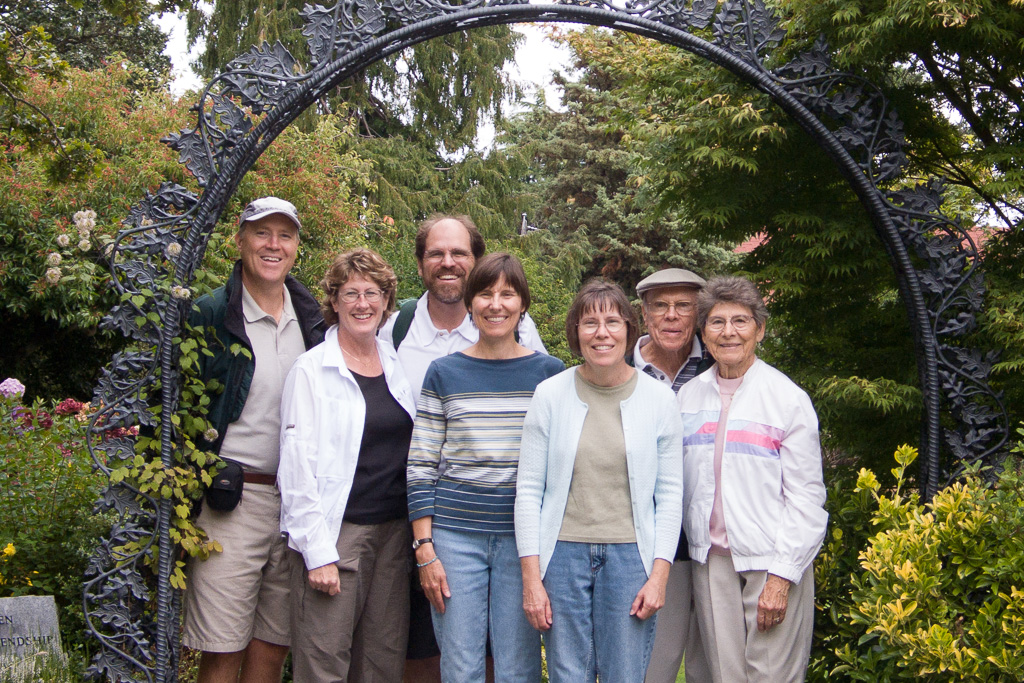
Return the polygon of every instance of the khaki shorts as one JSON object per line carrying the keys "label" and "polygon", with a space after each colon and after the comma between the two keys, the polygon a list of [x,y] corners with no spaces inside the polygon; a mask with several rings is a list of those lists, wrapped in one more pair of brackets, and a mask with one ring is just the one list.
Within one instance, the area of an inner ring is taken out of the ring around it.
{"label": "khaki shorts", "polygon": [[210,538],[221,543],[224,552],[214,553],[205,562],[190,557],[187,568],[187,588],[185,592],[185,628],[182,641],[186,647],[202,651],[224,653],[244,650],[253,638],[277,645],[290,646],[289,609],[290,574],[288,565],[286,539],[280,534],[280,495],[275,486],[246,483],[239,506],[231,512],[220,512],[204,507],[197,521]]}

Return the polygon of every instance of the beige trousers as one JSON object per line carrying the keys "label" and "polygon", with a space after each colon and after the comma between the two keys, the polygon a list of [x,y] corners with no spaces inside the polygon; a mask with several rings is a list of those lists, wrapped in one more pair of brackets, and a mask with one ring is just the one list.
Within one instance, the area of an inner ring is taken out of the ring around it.
{"label": "beige trousers", "polygon": [[698,612],[698,620],[715,683],[797,683],[804,680],[809,659],[813,632],[814,602],[813,569],[808,568],[800,582],[790,587],[785,620],[764,633],[757,630],[757,612],[758,600],[767,578],[766,571],[736,572],[730,556],[709,555],[706,564],[693,563],[694,597]]}
{"label": "beige trousers", "polygon": [[184,598],[186,619],[182,642],[187,647],[208,652],[227,653],[244,650],[253,638],[275,645],[288,646],[290,641],[289,610],[290,577],[287,545],[280,532],[280,496],[276,487],[262,484],[245,484],[241,501],[235,510],[228,512],[215,511],[204,505],[196,523],[224,548],[203,561],[191,556],[187,568],[187,587]]}
{"label": "beige trousers", "polygon": [[711,683],[712,677],[697,621],[697,611],[692,598],[692,566],[698,563],[687,560],[673,562],[666,588],[665,604],[658,613],[656,635],[650,662],[646,674],[645,683],[675,683],[685,654],[686,683]]}
{"label": "beige trousers", "polygon": [[292,605],[291,610],[293,673],[295,681],[305,683],[394,683],[401,680],[405,662],[409,615],[409,551],[411,536],[408,522],[404,518],[385,523],[370,525],[342,524],[337,545],[339,556],[340,593],[332,596],[311,587],[301,554],[290,551],[292,566]]}

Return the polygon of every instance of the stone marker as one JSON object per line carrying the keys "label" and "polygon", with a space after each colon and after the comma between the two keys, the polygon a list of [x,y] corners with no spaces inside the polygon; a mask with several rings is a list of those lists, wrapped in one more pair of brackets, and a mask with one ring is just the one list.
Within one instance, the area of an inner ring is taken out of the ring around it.
{"label": "stone marker", "polygon": [[65,661],[60,637],[56,607],[53,596],[26,596],[0,599],[0,673],[0,679],[30,675],[37,659],[45,661],[54,657],[61,662]]}

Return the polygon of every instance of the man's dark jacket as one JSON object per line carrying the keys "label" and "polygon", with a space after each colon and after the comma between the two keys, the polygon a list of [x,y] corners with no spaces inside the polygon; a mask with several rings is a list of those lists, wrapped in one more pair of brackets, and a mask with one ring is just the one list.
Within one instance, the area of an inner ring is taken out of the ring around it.
{"label": "man's dark jacket", "polygon": [[[200,447],[219,453],[229,424],[238,420],[248,397],[256,362],[250,341],[245,332],[245,320],[242,307],[243,291],[241,275],[242,263],[238,260],[226,285],[197,300],[198,311],[193,311],[189,324],[206,335],[211,327],[217,338],[207,338],[208,347],[214,356],[200,355],[202,381],[218,380],[224,390],[211,397],[208,419],[218,435],[212,443],[200,438]],[[326,328],[318,303],[304,286],[290,274],[285,281],[307,350],[323,341]],[[240,347],[236,354],[230,350],[236,344]]]}

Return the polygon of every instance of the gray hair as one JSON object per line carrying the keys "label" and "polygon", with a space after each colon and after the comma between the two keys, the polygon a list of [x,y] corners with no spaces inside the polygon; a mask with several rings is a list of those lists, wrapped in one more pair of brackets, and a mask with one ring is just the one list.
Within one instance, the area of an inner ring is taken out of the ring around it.
{"label": "gray hair", "polygon": [[711,311],[717,304],[730,303],[745,307],[750,311],[758,328],[763,327],[768,319],[769,314],[762,297],[755,284],[746,278],[739,276],[720,276],[710,279],[698,295],[697,306],[697,327],[703,329]]}

